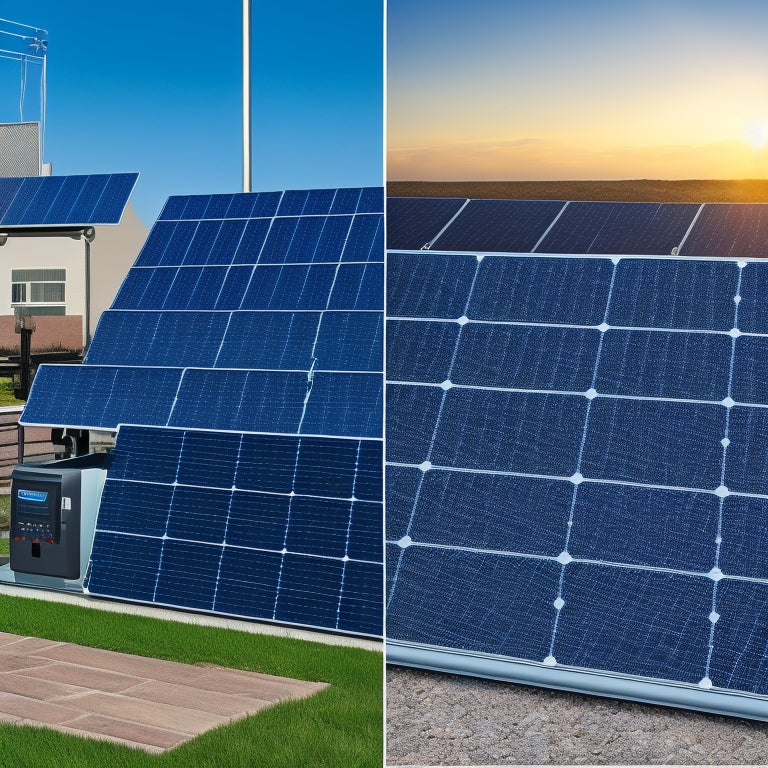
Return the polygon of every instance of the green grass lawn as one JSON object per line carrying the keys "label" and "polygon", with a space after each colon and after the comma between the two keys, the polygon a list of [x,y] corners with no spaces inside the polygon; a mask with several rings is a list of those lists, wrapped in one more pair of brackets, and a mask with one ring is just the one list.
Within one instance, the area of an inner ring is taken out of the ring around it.
{"label": "green grass lawn", "polygon": [[10,518],[10,494],[2,493],[4,494],[0,494],[0,531],[5,531],[9,530]]}
{"label": "green grass lawn", "polygon": [[137,768],[142,767],[177,768],[380,768],[383,761],[383,656],[378,652],[160,620],[36,600],[0,595],[0,631],[27,635],[189,663],[208,663],[283,676],[330,683],[330,687],[307,699],[279,704],[248,718],[208,732],[159,756],[117,745],[68,735],[47,729],[0,724],[0,768]]}
{"label": "green grass lawn", "polygon": [[0,378],[0,406],[17,405],[24,405],[25,401],[16,399],[14,392],[13,382],[11,378]]}

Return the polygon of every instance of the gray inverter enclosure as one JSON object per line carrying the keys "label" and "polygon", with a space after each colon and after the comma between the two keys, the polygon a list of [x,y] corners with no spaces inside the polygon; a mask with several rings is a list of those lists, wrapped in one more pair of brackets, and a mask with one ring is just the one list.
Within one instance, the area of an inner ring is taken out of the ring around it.
{"label": "gray inverter enclosure", "polygon": [[[13,469],[11,480],[10,569],[16,575],[15,582],[30,582],[29,576],[51,577],[72,582],[81,582],[87,566],[101,492],[106,474],[104,454],[94,454],[88,457],[37,464],[20,465]],[[44,586],[47,581],[31,580]]]}

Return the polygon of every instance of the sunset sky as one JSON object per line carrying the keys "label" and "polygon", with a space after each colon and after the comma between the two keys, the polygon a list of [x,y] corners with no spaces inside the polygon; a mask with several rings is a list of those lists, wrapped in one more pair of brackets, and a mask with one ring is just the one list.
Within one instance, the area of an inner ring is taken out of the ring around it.
{"label": "sunset sky", "polygon": [[768,178],[768,3],[756,0],[611,0],[387,0],[387,112],[388,178],[394,180],[477,180],[673,178]]}

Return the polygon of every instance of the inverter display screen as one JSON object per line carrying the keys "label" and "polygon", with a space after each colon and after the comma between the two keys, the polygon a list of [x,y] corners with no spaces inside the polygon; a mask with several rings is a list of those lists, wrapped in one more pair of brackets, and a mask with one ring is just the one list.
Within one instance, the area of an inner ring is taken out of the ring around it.
{"label": "inverter display screen", "polygon": [[49,500],[51,496],[49,491],[26,489],[17,489],[17,508],[18,514],[22,516],[45,517],[49,517],[51,514],[50,504]]}
{"label": "inverter display screen", "polygon": [[58,475],[43,479],[39,474],[35,477],[14,477],[12,485],[12,499],[11,520],[12,536],[15,540],[28,541],[43,541],[57,544],[60,536],[61,504],[62,493],[61,488],[62,478]]}

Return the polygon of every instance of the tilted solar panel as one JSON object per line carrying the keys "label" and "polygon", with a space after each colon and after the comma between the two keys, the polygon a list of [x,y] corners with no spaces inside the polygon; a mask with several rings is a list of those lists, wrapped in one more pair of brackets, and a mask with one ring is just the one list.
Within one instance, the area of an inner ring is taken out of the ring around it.
{"label": "tilted solar panel", "polygon": [[118,439],[99,514],[87,585],[91,594],[369,635],[381,636],[383,567],[382,552],[383,245],[383,189],[367,188],[170,198],[110,309],[103,313],[82,366],[40,366],[22,418],[25,423],[117,430]]}
{"label": "tilted solar panel", "polygon": [[696,256],[726,256],[742,258],[749,257],[765,257],[768,253],[768,204],[731,204],[722,203],[718,204],[705,204],[680,250],[680,254]]}
{"label": "tilted solar panel", "polygon": [[81,226],[99,224],[117,224],[121,220],[125,206],[138,178],[138,173],[117,174],[8,178],[0,178],[0,227],[42,226]]}
{"label": "tilted solar panel", "polygon": [[440,236],[432,242],[431,249],[450,251],[462,251],[531,252],[565,205],[563,201],[537,200],[470,200]]}
{"label": "tilted solar panel", "polygon": [[577,202],[570,202],[544,238],[534,250],[539,253],[570,254],[670,255],[682,242],[700,206],[696,204],[629,203],[619,202]]}
{"label": "tilted solar panel", "polygon": [[382,606],[382,521],[381,442],[179,430],[122,426],[103,493],[87,584],[89,593],[138,601],[362,634],[381,635]]}
{"label": "tilted solar panel", "polygon": [[768,262],[663,258],[437,254],[422,252],[390,254],[388,268],[386,476],[387,614],[388,659],[392,662],[751,717],[768,719],[768,624],[763,607],[768,591],[768,559],[766,555],[768,392],[763,371],[768,357]]}
{"label": "tilted solar panel", "polygon": [[388,197],[387,202],[387,249],[420,249],[435,239],[467,202],[464,198],[406,198]]}
{"label": "tilted solar panel", "polygon": [[[380,436],[383,302],[383,200],[381,188],[366,188],[170,198],[109,310],[103,313],[83,365],[91,374],[69,366],[40,366],[23,417],[24,424],[114,429],[122,422],[160,426],[270,431],[270,418],[276,431],[306,433],[308,428],[329,427],[320,431],[357,436]],[[175,397],[159,397],[147,414],[134,403],[153,400],[153,374],[142,375],[133,369],[165,368],[164,381],[176,381]],[[350,401],[332,410],[333,418],[321,415],[335,393],[356,392]],[[208,396],[227,401],[218,412],[204,404]],[[284,412],[269,407],[274,398],[286,400]],[[65,397],[85,384],[88,397]],[[210,218],[232,213],[237,219]],[[105,366],[119,366],[109,376]],[[248,234],[258,228],[261,234],[254,238]],[[131,387],[120,385],[129,378]]]}

